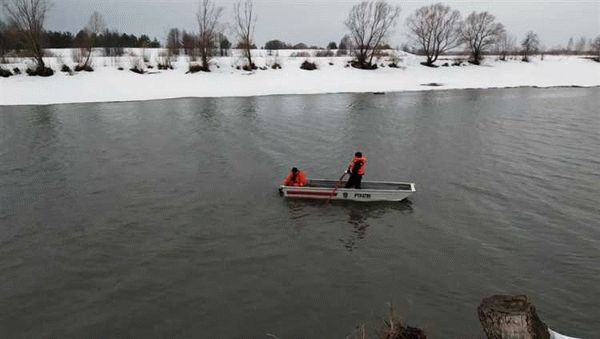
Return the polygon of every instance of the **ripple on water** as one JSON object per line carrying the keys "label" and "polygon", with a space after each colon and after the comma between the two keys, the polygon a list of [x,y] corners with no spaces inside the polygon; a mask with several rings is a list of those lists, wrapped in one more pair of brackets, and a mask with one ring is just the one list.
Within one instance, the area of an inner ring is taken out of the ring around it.
{"label": "ripple on water", "polygon": [[[474,310],[482,296],[497,293],[529,293],[546,323],[562,332],[581,337],[594,337],[600,287],[600,141],[597,108],[599,88],[587,89],[523,89],[390,93],[383,96],[364,94],[168,100],[147,102],[3,107],[0,116],[0,255],[0,311],[11,316],[0,320],[5,335],[80,337],[129,335],[145,337],[203,333],[207,337],[261,336],[268,332],[283,337],[344,337],[358,324],[385,314],[387,302],[392,302],[409,323],[426,328],[432,338],[481,336]],[[362,204],[281,199],[275,189],[293,164],[306,170],[310,177],[337,178],[357,149],[369,156],[368,179],[416,182],[418,192],[403,204]]]}

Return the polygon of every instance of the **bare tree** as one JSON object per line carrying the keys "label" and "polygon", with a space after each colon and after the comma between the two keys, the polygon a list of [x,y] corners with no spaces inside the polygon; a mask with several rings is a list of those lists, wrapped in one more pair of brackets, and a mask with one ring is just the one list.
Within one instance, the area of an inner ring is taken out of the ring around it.
{"label": "bare tree", "polygon": [[197,45],[197,38],[194,34],[188,33],[184,30],[183,30],[181,34],[181,44],[184,50],[184,53],[189,56],[190,60],[195,60],[197,56],[196,50],[195,46]]}
{"label": "bare tree", "polygon": [[224,33],[221,32],[217,34],[218,45],[220,54],[220,56],[224,56],[227,55],[227,51],[231,48],[232,45]]}
{"label": "bare tree", "polygon": [[338,46],[338,50],[336,53],[337,56],[341,56],[349,54],[348,53],[348,51],[352,51],[354,48],[352,40],[348,34],[345,34],[340,41],[339,45]]}
{"label": "bare tree", "polygon": [[219,20],[223,11],[223,7],[218,7],[210,0],[203,0],[200,5],[197,15],[197,21],[199,30],[198,37],[198,45],[202,64],[201,67],[203,71],[208,72],[210,71],[209,66],[209,62],[213,54],[213,50],[215,49],[217,35],[218,31]]}
{"label": "bare tree", "polygon": [[85,52],[87,55],[84,64],[78,67],[81,70],[92,70],[89,64],[93,51],[93,50],[97,36],[105,29],[104,21],[102,15],[95,10],[90,17],[84,31],[86,35],[85,44]]}
{"label": "bare tree", "polygon": [[168,52],[168,56],[179,55],[179,51],[182,46],[181,39],[181,35],[179,29],[175,28],[171,28],[168,33],[167,36],[167,40],[166,47]]}
{"label": "bare tree", "polygon": [[373,58],[376,53],[377,49],[381,48],[385,40],[396,26],[398,17],[401,10],[399,6],[392,6],[384,0],[369,1],[365,1],[353,6],[345,22],[346,27],[349,29],[352,40],[355,46],[355,63],[352,64],[357,68],[371,69]]}
{"label": "bare tree", "polygon": [[34,74],[47,76],[53,74],[52,70],[46,67],[43,59],[44,53],[42,43],[44,29],[45,17],[50,5],[48,1],[44,0],[6,0],[4,4],[5,13],[11,22],[21,34],[33,55],[36,64],[36,68]]}
{"label": "bare tree", "polygon": [[256,67],[252,61],[251,49],[253,45],[253,38],[256,21],[256,17],[252,0],[245,0],[244,2],[240,1],[234,4],[234,28],[238,43],[238,44],[243,50],[248,63],[247,69],[256,69]]}
{"label": "bare tree", "polygon": [[482,12],[473,12],[467,17],[462,26],[461,33],[462,40],[470,50],[472,63],[479,65],[486,50],[497,42],[500,37],[505,33],[504,27],[501,23],[495,22],[495,17],[486,11]]}
{"label": "bare tree", "polygon": [[9,46],[8,37],[9,33],[8,26],[0,19],[0,63],[6,63],[6,61],[5,57],[7,52],[8,52]]}
{"label": "bare tree", "polygon": [[571,54],[571,53],[573,50],[574,42],[573,37],[570,37],[568,41],[568,43],[566,49],[566,54]]}
{"label": "bare tree", "polygon": [[339,49],[348,50],[353,50],[354,47],[353,44],[352,40],[348,34],[344,35],[340,41],[339,48]]}
{"label": "bare tree", "polygon": [[540,44],[539,38],[538,38],[537,34],[532,31],[529,31],[523,41],[521,42],[523,58],[522,59],[523,61],[528,62],[529,60],[529,56],[537,52],[539,48]]}
{"label": "bare tree", "polygon": [[411,38],[416,48],[422,50],[427,59],[424,65],[431,66],[438,59],[439,55],[444,53],[460,44],[460,24],[461,18],[459,12],[450,8],[440,3],[422,7],[418,9],[408,18],[406,23],[409,29]]}
{"label": "bare tree", "polygon": [[578,54],[582,54],[585,52],[586,48],[587,42],[585,37],[580,37],[580,38],[575,45],[575,52]]}
{"label": "bare tree", "polygon": [[516,42],[516,38],[512,35],[508,34],[507,32],[503,32],[498,39],[496,43],[497,48],[497,52],[500,60],[505,61],[509,55],[513,54],[515,50]]}
{"label": "bare tree", "polygon": [[599,35],[591,42],[590,46],[594,54],[596,55],[595,60],[599,62],[600,62],[600,35]]}

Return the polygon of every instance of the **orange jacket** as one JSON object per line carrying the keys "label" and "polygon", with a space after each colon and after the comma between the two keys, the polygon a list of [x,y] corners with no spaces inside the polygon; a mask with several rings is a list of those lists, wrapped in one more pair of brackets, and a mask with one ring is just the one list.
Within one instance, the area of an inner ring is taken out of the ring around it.
{"label": "orange jacket", "polygon": [[291,171],[284,181],[284,185],[287,186],[305,186],[308,182],[306,178],[305,172],[300,170],[295,176]]}
{"label": "orange jacket", "polygon": [[348,171],[352,174],[364,175],[366,167],[367,159],[366,157],[359,157],[361,158],[355,156],[350,163],[348,167]]}

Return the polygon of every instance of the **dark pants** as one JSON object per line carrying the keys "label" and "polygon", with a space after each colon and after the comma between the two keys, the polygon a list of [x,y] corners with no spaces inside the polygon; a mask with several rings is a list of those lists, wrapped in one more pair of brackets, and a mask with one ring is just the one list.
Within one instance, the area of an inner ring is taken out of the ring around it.
{"label": "dark pants", "polygon": [[355,174],[351,174],[350,177],[345,186],[345,188],[352,188],[361,189],[361,185],[362,175]]}

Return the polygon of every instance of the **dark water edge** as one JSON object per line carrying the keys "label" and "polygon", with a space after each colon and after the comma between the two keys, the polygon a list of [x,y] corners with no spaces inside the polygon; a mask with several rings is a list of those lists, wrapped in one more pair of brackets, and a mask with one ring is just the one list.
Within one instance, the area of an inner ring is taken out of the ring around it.
{"label": "dark water edge", "polygon": [[[177,99],[135,102],[0,107],[0,332],[9,337],[188,337],[263,338],[267,332],[282,337],[345,337],[361,322],[376,321],[386,314],[389,301],[409,324],[424,328],[432,338],[480,337],[476,308],[481,298],[494,293],[524,293],[532,297],[542,319],[554,330],[569,335],[593,339],[597,331],[600,268],[600,89],[522,89],[406,92],[383,95],[349,94]],[[418,191],[407,204],[331,204],[281,200],[275,189],[291,164],[299,164],[312,177],[337,178],[356,148],[369,156],[368,177],[373,180],[414,180]]]}

